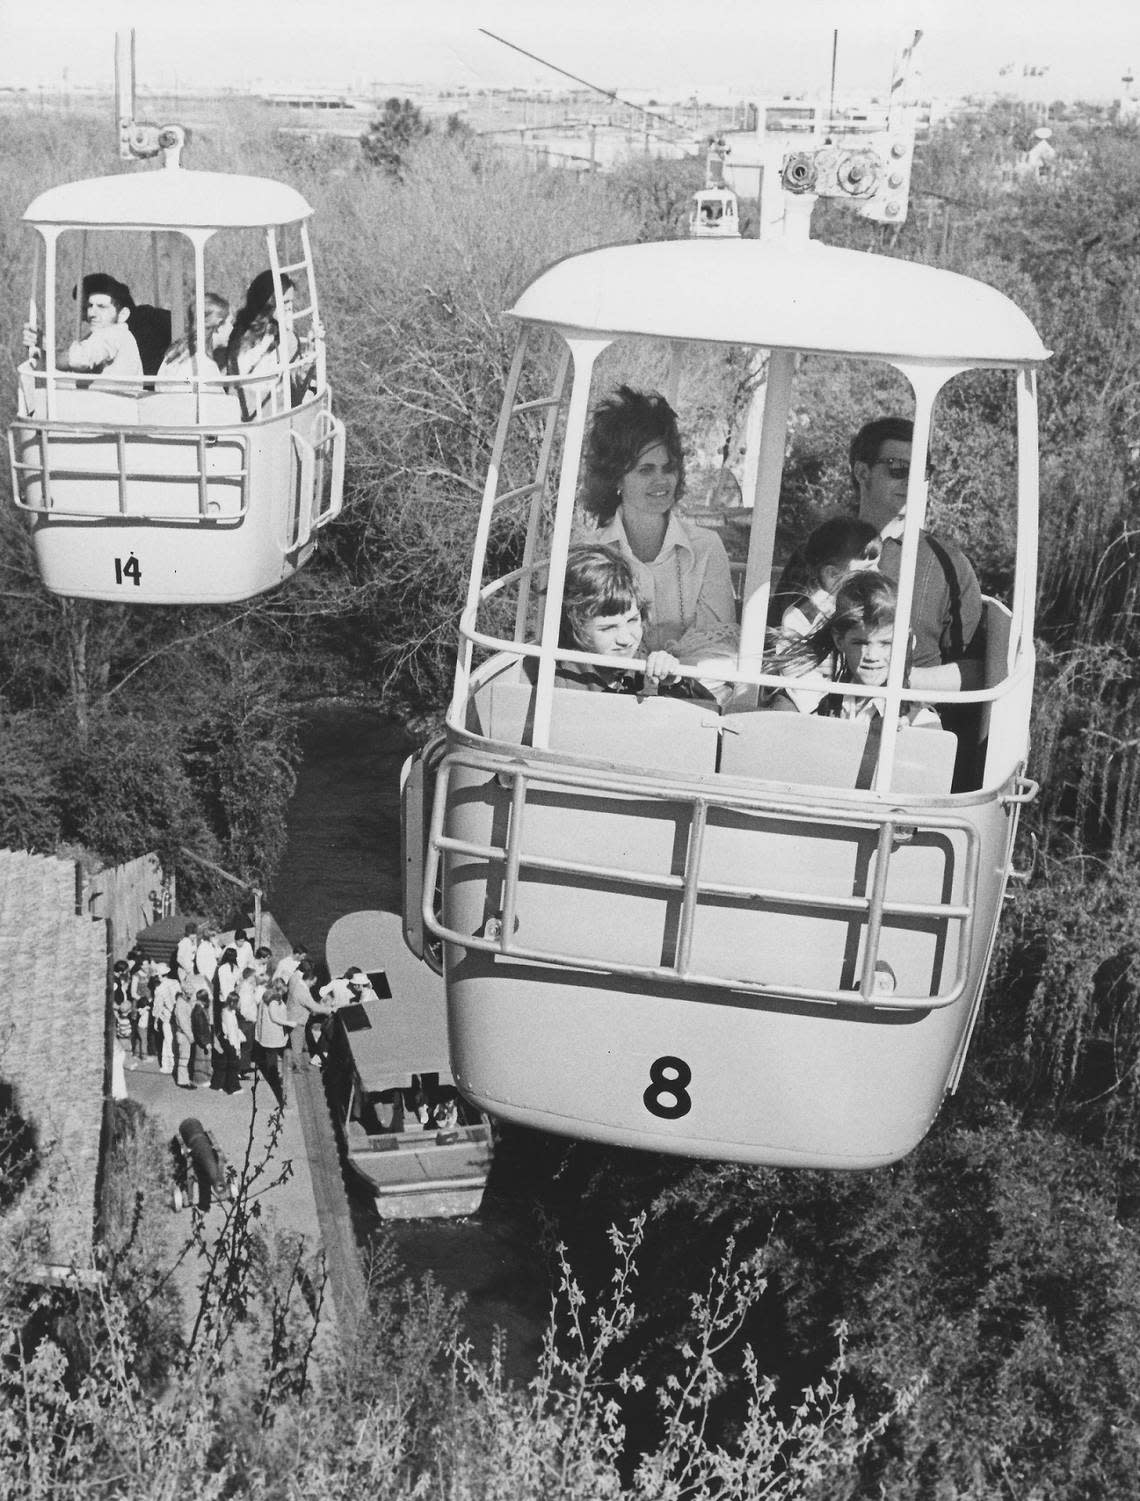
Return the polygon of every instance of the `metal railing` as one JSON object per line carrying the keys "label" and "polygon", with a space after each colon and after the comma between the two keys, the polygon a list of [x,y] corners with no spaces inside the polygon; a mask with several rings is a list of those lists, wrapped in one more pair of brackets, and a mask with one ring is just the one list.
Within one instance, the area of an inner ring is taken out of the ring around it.
{"label": "metal railing", "polygon": [[[38,514],[54,514],[96,519],[111,516],[176,523],[207,520],[223,523],[237,522],[248,510],[250,461],[249,437],[245,432],[230,430],[223,432],[93,425],[89,427],[56,420],[20,419],[10,426],[8,435],[13,497],[17,507]],[[156,510],[131,503],[131,487],[154,484],[192,490],[194,498],[184,511]],[[117,509],[57,498],[55,486],[79,482],[116,486]],[[131,468],[132,451],[145,449],[148,466],[155,465],[155,447],[192,450],[195,463],[182,474],[167,467]],[[102,454],[113,444],[115,466],[101,469],[82,461],[84,448],[94,443]],[[215,456],[227,449],[237,454],[237,468],[218,472]],[[39,502],[28,499],[30,489],[37,484],[42,488]],[[219,490],[228,492],[225,506],[219,502]]]}
{"label": "metal railing", "polygon": [[[424,927],[445,942],[509,958],[677,984],[758,993],[827,1004],[857,1004],[878,1009],[925,1010],[950,1006],[962,996],[968,981],[979,864],[979,832],[968,819],[948,813],[894,807],[847,809],[831,804],[825,810],[789,798],[706,789],[542,761],[531,762],[463,748],[449,753],[439,766],[423,889]],[[692,967],[691,956],[703,899],[738,901],[754,909],[795,909],[823,917],[866,923],[858,984],[853,988],[824,988],[783,983],[767,977],[724,976]],[[523,871],[543,872],[681,898],[673,963],[650,965],[529,945],[516,938],[516,914]],[[760,889],[702,877],[709,814],[713,811],[787,819],[809,833],[813,826],[830,832],[837,826],[876,833],[875,874],[868,894],[826,895],[804,889]],[[682,873],[619,868],[527,850],[525,842],[529,783],[539,783],[545,796],[552,789],[587,793],[601,801],[608,797],[629,816],[628,799],[673,806],[688,817],[690,830]],[[958,927],[951,988],[938,995],[877,994],[874,982],[884,921],[924,919]],[[964,835],[960,901],[906,902],[886,898],[890,863],[895,847],[912,842],[915,834],[937,831]],[[442,856],[463,855],[500,869],[502,908],[481,935],[450,928],[434,906]],[[451,774],[458,767],[484,773],[510,793],[510,816],[503,844],[483,844],[445,834]]]}

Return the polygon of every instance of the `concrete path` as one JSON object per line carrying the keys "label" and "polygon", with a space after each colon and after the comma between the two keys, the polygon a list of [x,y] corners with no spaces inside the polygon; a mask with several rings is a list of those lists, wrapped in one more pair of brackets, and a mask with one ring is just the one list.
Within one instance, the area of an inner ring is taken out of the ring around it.
{"label": "concrete path", "polygon": [[[176,1087],[172,1076],[160,1072],[157,1059],[151,1058],[125,1073],[128,1095],[144,1106],[166,1138],[174,1138],[183,1119],[196,1117],[213,1136],[228,1162],[238,1170],[266,1164],[252,1191],[261,1200],[266,1227],[303,1235],[312,1247],[325,1250],[333,1312],[343,1330],[354,1328],[365,1303],[365,1291],[335,1140],[318,1069],[296,1059],[292,1064],[289,1101],[276,1142],[271,1141],[276,1099],[263,1079],[233,1096],[201,1086],[193,1090]],[[189,1306],[196,1304],[200,1268],[195,1257],[184,1258],[177,1280]],[[189,1212],[171,1212],[171,1246],[176,1252],[190,1236]],[[207,1232],[220,1224],[224,1209],[216,1205],[207,1210]]]}

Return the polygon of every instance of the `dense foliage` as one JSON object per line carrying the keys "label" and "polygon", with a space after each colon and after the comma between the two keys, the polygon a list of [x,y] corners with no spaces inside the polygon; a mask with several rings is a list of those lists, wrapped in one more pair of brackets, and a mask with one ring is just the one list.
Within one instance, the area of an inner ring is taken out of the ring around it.
{"label": "dense foliage", "polygon": [[[382,1495],[750,1495],[1088,1501],[1136,1494],[1140,1307],[1140,940],[1135,905],[1140,744],[1136,687],[1140,325],[1134,265],[1140,210],[1140,152],[1134,131],[1058,123],[1059,172],[1042,183],[1010,175],[1026,121],[1005,106],[938,129],[920,152],[910,221],[896,230],[824,213],[826,237],[971,273],[1008,291],[1034,319],[1053,355],[1043,375],[1040,659],[1032,766],[1043,793],[1023,819],[1019,863],[964,1090],[906,1164],[856,1178],[659,1162],[506,1137],[522,1180],[548,1182],[543,1208],[570,1247],[572,1300],[530,1395],[447,1351],[447,1318],[429,1293],[407,1295],[406,1318],[380,1317],[373,1369],[396,1374],[367,1412],[362,1392],[307,1419],[303,1444],[287,1401],[257,1441],[218,1410],[195,1409],[199,1449],[178,1451],[203,1496],[208,1471],[229,1494],[272,1494],[283,1452],[306,1454],[292,1494],[338,1494],[351,1483]],[[0,837],[39,848],[77,840],[108,857],[186,843],[265,883],[279,855],[295,757],[292,725],[306,698],[322,692],[364,692],[399,712],[432,713],[443,701],[479,491],[511,348],[499,311],[546,261],[600,241],[665,233],[686,191],[676,170],[639,165],[605,180],[516,171],[467,140],[408,136],[396,171],[329,144],[278,143],[246,121],[240,133],[195,146],[197,163],[288,176],[315,204],[332,376],[350,435],[347,507],[315,565],[268,600],[200,613],[61,603],[36,584],[22,527],[4,510],[0,642]],[[1009,541],[987,503],[994,474],[1008,468],[1008,388],[985,376],[940,408],[936,519],[960,536],[991,589],[1008,581]],[[18,263],[13,216],[44,185],[99,171],[98,128],[31,117],[0,143],[9,189],[0,208],[0,249],[10,270]],[[842,447],[869,392],[846,390],[796,432],[788,480],[805,516],[844,490]],[[708,1340],[716,1291],[696,1269],[720,1267],[730,1238],[743,1265],[766,1268],[737,1310],[716,1363],[676,1334],[697,1298]],[[772,1436],[808,1387],[799,1422],[837,1439],[822,1410],[853,1397],[863,1425],[798,1481],[789,1456],[813,1452],[804,1430],[773,1459]],[[599,1253],[606,1228],[645,1215],[637,1261],[651,1299],[607,1298],[615,1260]],[[703,1469],[679,1395],[701,1389],[701,1443],[724,1446],[723,1469]],[[574,1344],[582,1299],[623,1338]],[[21,312],[16,297],[0,308],[0,340],[16,356]],[[712,410],[695,445],[715,455],[732,437]],[[414,1467],[435,1443],[452,1491]],[[844,1395],[827,1375],[844,1325]],[[164,1336],[156,1329],[147,1380],[159,1381]]]}

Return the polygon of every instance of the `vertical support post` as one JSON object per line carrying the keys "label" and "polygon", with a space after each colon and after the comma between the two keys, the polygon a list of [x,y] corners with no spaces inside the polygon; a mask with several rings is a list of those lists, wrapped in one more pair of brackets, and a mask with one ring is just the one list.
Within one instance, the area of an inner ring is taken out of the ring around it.
{"label": "vertical support post", "polygon": [[534,562],[538,540],[538,532],[550,462],[570,359],[569,349],[564,347],[560,353],[552,396],[554,403],[547,411],[535,479],[538,487],[530,500],[527,531],[522,561],[523,575],[520,583],[516,614],[514,640],[523,641],[529,617]]}
{"label": "vertical support post", "polygon": [[[196,408],[196,420],[200,426],[203,422],[203,386],[200,372],[204,367],[204,361],[211,356],[206,344],[205,327],[205,293],[204,242],[196,234],[193,241],[194,267],[195,339],[198,356],[196,363],[197,368],[192,364],[191,368],[194,375],[194,388]],[[205,493],[203,484],[202,513],[205,514]]]}
{"label": "vertical support post", "polygon": [[80,243],[80,258],[77,282],[75,288],[75,309],[74,338],[77,342],[82,334],[82,325],[86,310],[85,303],[84,286],[86,278],[87,248],[88,235],[86,230],[81,232]]}
{"label": "vertical support post", "polygon": [[548,748],[554,687],[555,662],[552,653],[558,642],[567,559],[574,518],[574,508],[580,460],[586,430],[592,370],[594,363],[609,343],[609,339],[569,339],[573,368],[573,384],[567,418],[559,486],[550,554],[546,601],[542,629],[543,650],[539,658],[532,743],[537,748]]}
{"label": "vertical support post", "polygon": [[[56,352],[58,345],[56,322],[56,298],[55,293],[57,261],[56,252],[58,231],[53,229],[45,232],[44,286],[43,290],[44,310],[44,333],[45,405],[46,417],[50,421],[56,417]],[[47,481],[47,462],[45,453],[45,488]]]}
{"label": "vertical support post", "polygon": [[679,396],[681,373],[684,361],[684,355],[685,347],[683,341],[673,339],[669,344],[669,370],[664,394],[670,406],[676,410]]}
{"label": "vertical support post", "polygon": [[531,329],[524,326],[520,334],[509,373],[487,473],[473,547],[466,602],[460,621],[461,630],[454,688],[448,715],[460,723],[464,722],[473,654],[472,644],[462,631],[476,629],[486,554],[498,491],[499,481],[508,432]]}
{"label": "vertical support post", "polygon": [[278,415],[288,407],[289,382],[288,337],[291,332],[291,322],[286,328],[285,319],[281,264],[275,226],[268,226],[266,233],[267,247],[274,291],[275,315],[279,332],[277,351],[278,378],[273,383],[271,409],[272,415]]}
{"label": "vertical support post", "polygon": [[[745,472],[744,499],[754,507],[748,554],[737,669],[742,672],[762,670],[774,553],[775,529],[785,449],[795,355],[789,350],[774,350],[770,352],[763,402],[758,389],[748,416],[748,465]],[[755,432],[762,421],[758,442]]]}
{"label": "vertical support post", "polygon": [[1015,662],[1032,640],[1038,536],[1039,445],[1035,369],[1024,369],[1017,374],[1017,411],[1018,433],[1016,566],[1012,604],[1012,620],[1007,651],[1006,672],[1012,672]]}
{"label": "vertical support post", "polygon": [[323,392],[326,388],[327,379],[325,342],[322,334],[318,337],[318,332],[321,328],[316,280],[314,275],[310,240],[307,221],[300,221],[300,237],[308,287],[308,294],[311,314],[310,327],[316,359],[315,372],[318,392]]}
{"label": "vertical support post", "polygon": [[895,632],[893,640],[886,684],[883,730],[873,784],[874,791],[882,793],[890,789],[899,724],[900,694],[903,688],[907,661],[919,534],[924,523],[928,492],[926,472],[933,401],[946,376],[917,368],[904,371],[910,378],[915,394],[913,438],[899,569]]}
{"label": "vertical support post", "polygon": [[132,156],[130,137],[134,122],[135,98],[135,32],[133,28],[126,31],[118,31],[115,35],[115,89],[116,131],[119,142],[119,154],[121,159],[130,160]]}

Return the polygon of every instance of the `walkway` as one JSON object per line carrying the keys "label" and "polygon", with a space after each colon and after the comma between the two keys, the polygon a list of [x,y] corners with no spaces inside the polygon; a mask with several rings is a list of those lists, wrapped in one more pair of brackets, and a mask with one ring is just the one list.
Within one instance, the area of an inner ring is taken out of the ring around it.
{"label": "walkway", "polygon": [[[213,1135],[226,1159],[238,1169],[267,1161],[261,1182],[274,1185],[258,1192],[268,1228],[297,1233],[325,1251],[333,1313],[343,1332],[356,1328],[366,1303],[366,1291],[351,1223],[334,1131],[318,1069],[294,1060],[290,1082],[290,1107],[285,1111],[278,1141],[271,1145],[270,1123],[275,1100],[263,1080],[233,1096],[203,1086],[193,1091],[176,1088],[172,1076],[161,1073],[153,1057],[125,1074],[129,1096],[141,1103],[166,1137],[173,1138],[182,1120],[195,1116]],[[197,1298],[198,1265],[188,1257],[179,1269],[179,1286],[188,1300]],[[172,1211],[172,1245],[180,1245],[189,1224]],[[214,1224],[221,1210],[209,1211]]]}

